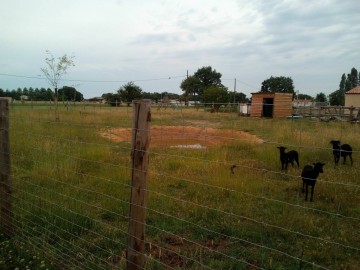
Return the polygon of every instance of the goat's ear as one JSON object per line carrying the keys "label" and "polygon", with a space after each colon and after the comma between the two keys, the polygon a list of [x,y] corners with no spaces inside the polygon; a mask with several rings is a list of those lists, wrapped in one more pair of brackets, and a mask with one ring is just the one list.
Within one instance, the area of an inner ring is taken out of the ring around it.
{"label": "goat's ear", "polygon": [[317,163],[313,163],[314,167],[316,164]]}

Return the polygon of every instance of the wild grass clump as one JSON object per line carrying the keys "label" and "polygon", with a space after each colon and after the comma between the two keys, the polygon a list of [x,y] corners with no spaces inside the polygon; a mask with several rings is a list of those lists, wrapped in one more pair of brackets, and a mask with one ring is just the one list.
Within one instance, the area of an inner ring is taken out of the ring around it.
{"label": "wild grass clump", "polygon": [[34,249],[31,243],[24,241],[19,242],[15,240],[9,239],[2,234],[0,234],[0,269],[46,269],[50,270],[55,268],[53,263],[48,261],[46,256],[42,255],[43,251],[39,252],[39,249]]}

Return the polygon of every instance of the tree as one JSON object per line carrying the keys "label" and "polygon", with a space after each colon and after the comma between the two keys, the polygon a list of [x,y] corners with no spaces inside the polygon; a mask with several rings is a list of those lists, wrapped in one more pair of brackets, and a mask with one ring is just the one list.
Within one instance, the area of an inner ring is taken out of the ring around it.
{"label": "tree", "polygon": [[349,89],[356,88],[354,87],[358,86],[359,82],[358,74],[357,70],[353,67],[351,70],[351,72],[349,76],[350,86],[352,87]]}
{"label": "tree", "polygon": [[122,88],[118,89],[118,93],[122,101],[126,102],[129,107],[131,103],[134,99],[140,99],[142,96],[142,92],[143,92],[141,88],[133,83],[134,82],[130,82],[120,87]]}
{"label": "tree", "polygon": [[303,99],[312,100],[313,98],[313,97],[309,95],[305,94],[298,94],[297,97],[297,99],[302,99],[305,100]]}
{"label": "tree", "polygon": [[331,105],[336,106],[344,106],[345,100],[345,98],[344,91],[343,91],[339,89],[335,91],[329,95],[329,101]]}
{"label": "tree", "polygon": [[102,96],[110,106],[116,106],[116,107],[120,105],[120,98],[119,94],[110,93],[106,93],[102,95]]}
{"label": "tree", "polygon": [[344,73],[341,78],[341,80],[339,86],[339,90],[343,91],[344,93],[345,89],[346,81],[346,77],[345,73]]}
{"label": "tree", "polygon": [[198,78],[200,81],[202,88],[204,89],[210,86],[222,86],[221,79],[222,73],[216,72],[215,68],[214,71],[211,66],[206,66],[208,67],[203,67],[197,70],[194,74],[194,76]]}
{"label": "tree", "polygon": [[143,92],[143,98],[146,99],[150,99],[155,101],[155,103],[159,103],[157,102],[162,98],[162,94],[157,92],[152,93],[148,92]]}
{"label": "tree", "polygon": [[82,101],[83,99],[83,94],[77,91],[74,87],[65,86],[58,90],[59,100],[64,101]]}
{"label": "tree", "polygon": [[293,80],[289,77],[279,76],[281,77],[275,77],[271,76],[270,78],[262,82],[261,92],[266,93],[276,93],[274,92],[281,93],[294,93],[294,89]]}
{"label": "tree", "polygon": [[315,101],[318,102],[327,102],[327,98],[325,94],[321,92],[317,94],[315,98]]}
{"label": "tree", "polygon": [[55,118],[57,121],[59,120],[58,107],[57,103],[58,99],[58,85],[60,80],[67,71],[71,66],[75,66],[73,60],[74,56],[67,56],[66,54],[61,57],[57,57],[57,61],[54,57],[51,52],[47,50],[46,52],[49,56],[45,58],[46,65],[48,65],[44,68],[41,68],[41,70],[45,76],[49,84],[54,87],[55,93]]}
{"label": "tree", "polygon": [[236,92],[235,95],[235,100],[234,97],[234,92],[229,92],[229,101],[232,102],[238,103],[243,102],[241,103],[249,102],[249,100],[246,96],[246,94],[240,92]]}
{"label": "tree", "polygon": [[[184,92],[184,96],[188,99],[191,95],[194,100],[201,99],[205,89],[211,86],[219,86],[219,87],[223,86],[221,82],[221,73],[217,72],[214,68],[214,71],[211,66],[210,66],[200,68],[191,76],[182,81],[180,87]],[[198,98],[195,97],[198,96]]]}
{"label": "tree", "polygon": [[184,93],[184,97],[185,96],[188,98],[192,97],[195,98],[195,96],[200,94],[201,82],[199,78],[194,76],[189,76],[189,77],[182,81],[180,87]]}
{"label": "tree", "polygon": [[221,106],[221,103],[226,103],[230,101],[229,99],[230,97],[229,93],[227,88],[222,86],[213,85],[209,87],[208,87],[204,90],[203,97],[203,99],[205,103],[214,103],[214,106],[216,110]]}

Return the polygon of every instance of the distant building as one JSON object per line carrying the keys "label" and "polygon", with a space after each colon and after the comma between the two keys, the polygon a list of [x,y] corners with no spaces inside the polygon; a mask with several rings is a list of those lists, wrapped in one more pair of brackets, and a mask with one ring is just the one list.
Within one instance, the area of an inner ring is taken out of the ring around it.
{"label": "distant building", "polygon": [[345,107],[352,107],[350,106],[356,107],[360,107],[360,86],[356,86],[358,87],[353,88],[346,92],[345,93]]}
{"label": "distant building", "polygon": [[86,100],[89,102],[98,103],[106,103],[106,100],[104,98],[100,97],[94,97]]}

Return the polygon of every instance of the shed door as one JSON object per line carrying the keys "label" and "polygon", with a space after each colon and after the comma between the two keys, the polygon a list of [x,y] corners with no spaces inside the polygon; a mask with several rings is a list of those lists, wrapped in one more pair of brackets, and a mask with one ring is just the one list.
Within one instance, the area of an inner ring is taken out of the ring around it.
{"label": "shed door", "polygon": [[273,117],[273,108],[274,98],[264,98],[263,101],[263,117]]}

